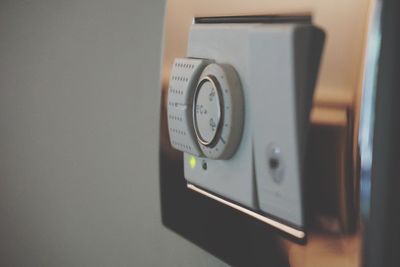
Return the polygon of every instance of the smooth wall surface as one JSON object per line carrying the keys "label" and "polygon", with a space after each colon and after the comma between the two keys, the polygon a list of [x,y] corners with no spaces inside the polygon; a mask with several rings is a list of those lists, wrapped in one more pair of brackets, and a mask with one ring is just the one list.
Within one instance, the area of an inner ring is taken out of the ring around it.
{"label": "smooth wall surface", "polygon": [[163,227],[160,220],[159,199],[158,154],[160,83],[159,79],[164,8],[164,1],[92,0],[58,1],[4,0],[0,2],[0,266],[214,266],[222,263]]}

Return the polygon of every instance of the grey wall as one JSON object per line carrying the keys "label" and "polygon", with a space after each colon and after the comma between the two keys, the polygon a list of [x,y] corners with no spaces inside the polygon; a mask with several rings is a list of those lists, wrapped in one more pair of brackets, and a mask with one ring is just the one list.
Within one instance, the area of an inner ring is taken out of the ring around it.
{"label": "grey wall", "polygon": [[158,118],[160,94],[159,74],[164,8],[164,1],[94,0],[48,0],[1,0],[0,5],[0,266],[200,266],[221,265],[223,264],[163,227],[160,222],[158,172]]}

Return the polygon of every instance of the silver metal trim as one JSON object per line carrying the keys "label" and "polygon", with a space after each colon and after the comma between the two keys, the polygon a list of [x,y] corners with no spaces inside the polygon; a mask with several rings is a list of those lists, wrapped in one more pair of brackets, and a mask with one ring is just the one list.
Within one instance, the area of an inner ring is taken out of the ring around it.
{"label": "silver metal trim", "polygon": [[199,188],[192,184],[187,183],[187,188],[197,192],[217,201],[230,207],[240,211],[269,225],[293,236],[297,238],[302,239],[305,237],[305,232],[294,228],[262,215],[243,207],[228,201],[212,194],[204,190]]}
{"label": "silver metal trim", "polygon": [[371,184],[373,153],[373,140],[375,117],[375,108],[377,84],[378,60],[379,60],[381,41],[381,20],[382,0],[377,0],[373,2],[373,9],[369,29],[366,51],[366,60],[363,71],[362,92],[360,118],[360,123],[358,135],[358,139],[360,158],[360,204],[362,219],[368,220],[370,209]]}

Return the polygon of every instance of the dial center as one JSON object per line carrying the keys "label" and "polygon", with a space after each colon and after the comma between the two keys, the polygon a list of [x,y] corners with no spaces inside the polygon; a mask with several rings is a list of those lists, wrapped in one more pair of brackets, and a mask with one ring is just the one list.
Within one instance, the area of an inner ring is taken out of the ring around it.
{"label": "dial center", "polygon": [[221,101],[219,93],[219,89],[217,84],[211,77],[207,76],[199,83],[195,96],[194,121],[197,137],[202,144],[208,146],[212,146],[216,138],[218,133],[221,120]]}

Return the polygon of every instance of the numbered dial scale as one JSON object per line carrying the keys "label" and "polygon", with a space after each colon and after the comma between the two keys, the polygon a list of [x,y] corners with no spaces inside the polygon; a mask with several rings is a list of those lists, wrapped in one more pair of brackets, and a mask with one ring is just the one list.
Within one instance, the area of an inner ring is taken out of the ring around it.
{"label": "numbered dial scale", "polygon": [[171,75],[168,96],[168,117],[169,133],[172,146],[178,150],[197,156],[202,156],[214,159],[228,159],[233,156],[240,142],[243,125],[243,96],[240,81],[236,72],[232,66],[224,64],[215,64],[212,60],[202,59],[181,58],[175,60]]}

